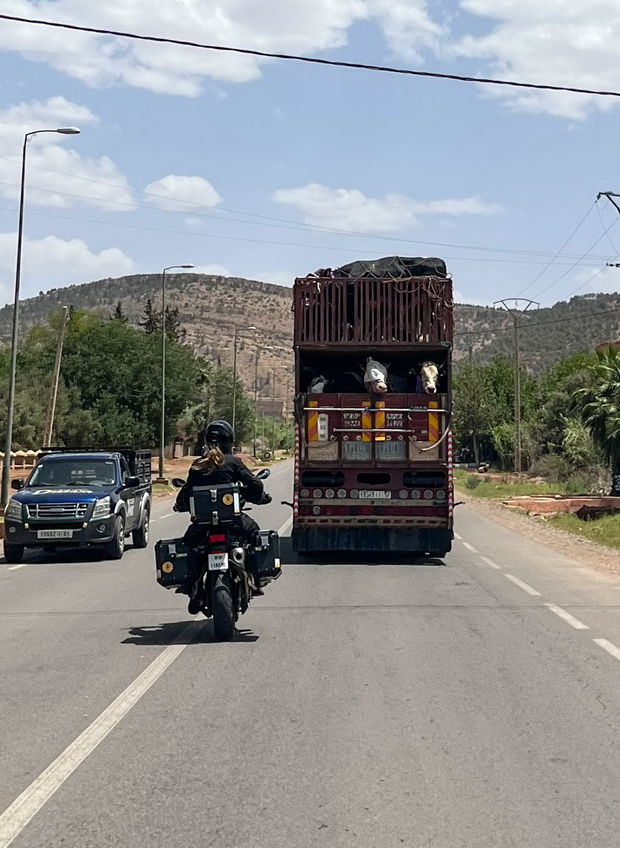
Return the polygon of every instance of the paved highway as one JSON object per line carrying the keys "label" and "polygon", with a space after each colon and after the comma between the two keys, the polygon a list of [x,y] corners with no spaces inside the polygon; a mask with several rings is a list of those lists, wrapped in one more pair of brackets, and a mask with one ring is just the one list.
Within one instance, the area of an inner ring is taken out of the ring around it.
{"label": "paved highway", "polygon": [[[2,682],[0,848],[71,848],[77,846],[276,848],[431,846],[435,848],[588,848],[616,848],[620,831],[620,581],[581,566],[459,506],[456,548],[444,561],[375,563],[344,556],[335,562],[291,564],[242,619],[239,639],[227,645],[213,642],[211,623],[188,617],[184,598],[161,589],[155,582],[152,550],[128,550],[120,564],[101,561],[91,555],[28,556],[23,567],[0,566],[0,673]],[[263,526],[283,527],[290,513],[279,501],[290,496],[291,468],[277,467],[267,484],[275,503],[252,513]],[[183,532],[185,521],[167,501],[156,504],[152,536],[170,538]]]}

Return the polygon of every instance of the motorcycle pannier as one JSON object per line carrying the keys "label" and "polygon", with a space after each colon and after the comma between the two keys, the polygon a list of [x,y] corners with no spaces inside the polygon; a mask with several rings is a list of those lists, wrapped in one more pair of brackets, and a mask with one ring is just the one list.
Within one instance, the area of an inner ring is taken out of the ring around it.
{"label": "motorcycle pannier", "polygon": [[193,487],[190,499],[190,511],[192,519],[215,526],[222,524],[231,524],[240,517],[242,512],[240,490],[238,484],[233,483],[211,486]]}
{"label": "motorcycle pannier", "polygon": [[155,546],[156,570],[157,580],[160,585],[168,589],[178,587],[190,586],[193,581],[195,572],[194,563],[194,554],[191,548],[182,538],[158,541]]}
{"label": "motorcycle pannier", "polygon": [[272,580],[278,578],[281,573],[280,546],[280,540],[277,531],[259,531],[257,542],[250,548],[249,561],[249,571],[262,580]]}

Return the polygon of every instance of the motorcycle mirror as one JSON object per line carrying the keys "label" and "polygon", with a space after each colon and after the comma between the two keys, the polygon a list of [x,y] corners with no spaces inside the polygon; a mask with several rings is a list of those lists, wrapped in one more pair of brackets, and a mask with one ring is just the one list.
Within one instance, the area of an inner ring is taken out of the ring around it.
{"label": "motorcycle mirror", "polygon": [[172,481],[172,485],[177,488],[181,488],[185,485],[185,481],[183,479],[179,478],[173,478]]}
{"label": "motorcycle mirror", "polygon": [[255,475],[257,479],[261,479],[262,480],[268,478],[270,475],[270,469],[266,468],[263,468]]}

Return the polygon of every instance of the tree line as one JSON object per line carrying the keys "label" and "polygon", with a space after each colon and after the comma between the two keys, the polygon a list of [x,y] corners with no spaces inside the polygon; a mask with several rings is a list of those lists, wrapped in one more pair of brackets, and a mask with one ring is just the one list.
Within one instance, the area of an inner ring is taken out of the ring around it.
{"label": "tree line", "polygon": [[[597,354],[576,353],[547,368],[538,378],[521,369],[521,416],[523,469],[551,480],[572,483],[575,490],[584,491],[608,488],[611,474],[613,492],[620,494],[620,355],[613,349]],[[489,462],[505,470],[512,470],[515,444],[514,361],[503,355],[498,355],[488,364],[463,363],[454,374],[454,408],[452,421],[457,459],[474,463]]]}
{"label": "tree line", "polygon": [[[139,327],[131,326],[119,303],[109,319],[86,311],[70,309],[66,326],[54,425],[54,445],[77,447],[126,444],[153,448],[159,443],[161,420],[161,315],[149,300]],[[219,418],[231,420],[234,377],[232,368],[218,366],[199,356],[186,344],[176,308],[166,310],[166,440],[192,438],[198,435],[208,420]],[[56,311],[49,316],[46,325],[31,328],[19,342],[17,366],[13,443],[14,450],[39,449],[42,445],[54,363],[62,314]],[[248,443],[254,435],[254,404],[237,375],[236,382],[236,425],[238,441]],[[4,442],[10,363],[10,347],[0,348],[0,439]]]}

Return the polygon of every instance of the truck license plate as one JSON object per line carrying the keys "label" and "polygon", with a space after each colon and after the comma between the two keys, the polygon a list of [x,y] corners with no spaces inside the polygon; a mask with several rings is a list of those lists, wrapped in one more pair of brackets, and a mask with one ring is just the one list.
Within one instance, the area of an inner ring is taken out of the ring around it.
{"label": "truck license plate", "polygon": [[214,553],[208,555],[208,570],[211,571],[223,572],[228,570],[228,553]]}
{"label": "truck license plate", "polygon": [[381,491],[363,490],[359,490],[359,497],[362,499],[391,499],[391,491]]}
{"label": "truck license plate", "polygon": [[67,530],[37,530],[37,539],[68,539],[73,538],[74,531],[66,529]]}

